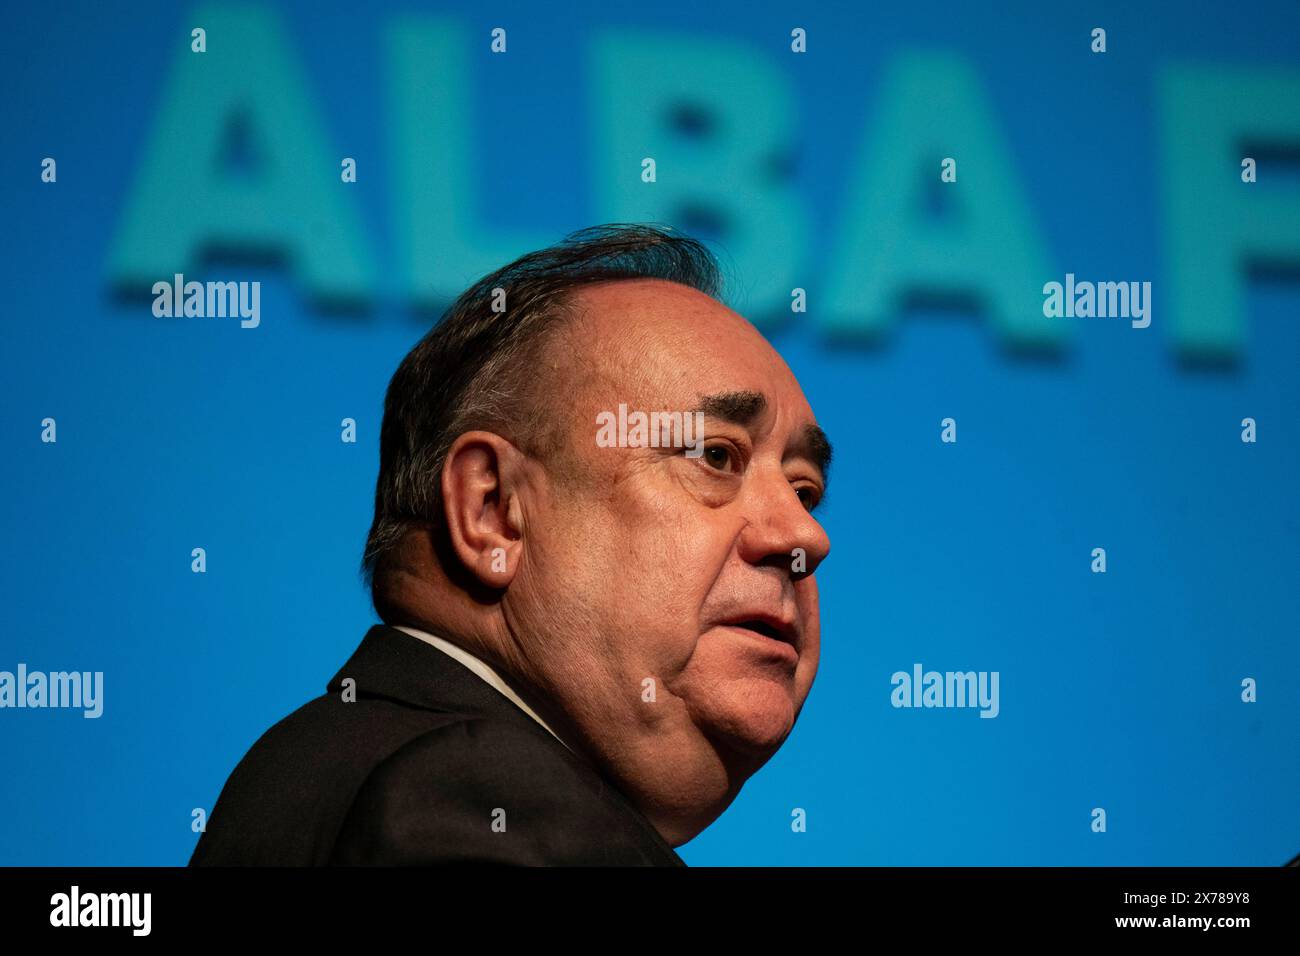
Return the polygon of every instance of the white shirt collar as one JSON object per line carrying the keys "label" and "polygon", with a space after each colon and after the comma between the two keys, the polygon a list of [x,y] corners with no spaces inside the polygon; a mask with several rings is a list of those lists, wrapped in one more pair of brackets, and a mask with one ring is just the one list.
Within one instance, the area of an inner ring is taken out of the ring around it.
{"label": "white shirt collar", "polygon": [[439,649],[458,661],[516,705],[569,749],[567,744],[519,696],[493,668],[481,659],[462,648],[441,637],[407,626],[394,626],[399,630]]}

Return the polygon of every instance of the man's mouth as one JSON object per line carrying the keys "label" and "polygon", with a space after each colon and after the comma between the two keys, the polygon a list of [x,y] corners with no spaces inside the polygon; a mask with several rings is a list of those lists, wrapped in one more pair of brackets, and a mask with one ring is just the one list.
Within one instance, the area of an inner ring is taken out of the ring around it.
{"label": "man's mouth", "polygon": [[789,621],[777,615],[761,612],[754,614],[739,615],[729,620],[718,622],[723,626],[747,630],[769,639],[789,644],[797,650],[799,645],[798,638],[798,631],[793,621]]}

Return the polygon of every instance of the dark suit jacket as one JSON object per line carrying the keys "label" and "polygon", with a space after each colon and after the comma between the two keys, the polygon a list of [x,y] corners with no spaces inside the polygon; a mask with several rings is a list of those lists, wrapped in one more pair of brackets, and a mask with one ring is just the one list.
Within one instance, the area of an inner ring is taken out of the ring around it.
{"label": "dark suit jacket", "polygon": [[[326,692],[272,726],[252,747],[228,778],[191,858],[190,865],[455,864],[686,866],[679,856],[619,791],[517,706],[460,663],[435,647],[390,626],[372,626],[349,661],[328,684]],[[356,702],[343,702],[341,691],[345,677],[356,681]],[[504,810],[504,833],[493,829]]]}

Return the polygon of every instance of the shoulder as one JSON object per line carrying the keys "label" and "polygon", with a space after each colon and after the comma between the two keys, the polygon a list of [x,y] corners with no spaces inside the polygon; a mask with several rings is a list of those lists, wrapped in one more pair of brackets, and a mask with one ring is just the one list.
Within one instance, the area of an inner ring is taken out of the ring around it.
{"label": "shoulder", "polygon": [[376,698],[342,704],[334,694],[312,700],[271,726],[252,745],[228,775],[190,862],[209,865],[252,864],[296,865],[324,862],[358,789],[373,770],[409,742],[442,727],[467,719],[467,715],[423,710]]}
{"label": "shoulder", "polygon": [[606,786],[558,743],[539,736],[547,732],[515,722],[474,716],[435,728],[408,741],[373,768],[359,789],[337,838],[330,862],[342,864],[417,864],[476,863],[530,865],[618,863],[620,836],[631,843],[645,838],[605,792]]}
{"label": "shoulder", "polygon": [[353,788],[368,772],[413,739],[471,718],[467,714],[419,709],[381,698],[363,698],[353,702],[342,702],[336,696],[327,694],[308,702],[267,729],[248,750],[231,777],[253,784],[268,784],[272,779],[309,777],[320,786],[332,783],[339,788]]}

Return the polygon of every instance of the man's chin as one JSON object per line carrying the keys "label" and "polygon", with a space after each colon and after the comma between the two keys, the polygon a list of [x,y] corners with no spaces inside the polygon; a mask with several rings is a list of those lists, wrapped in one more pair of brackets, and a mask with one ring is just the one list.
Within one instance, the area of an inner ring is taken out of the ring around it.
{"label": "man's chin", "polygon": [[732,682],[722,694],[709,701],[703,712],[697,712],[696,719],[701,730],[716,744],[754,762],[754,771],[769,759],[784,742],[793,728],[797,711],[787,689],[768,680],[756,679],[751,681]]}

